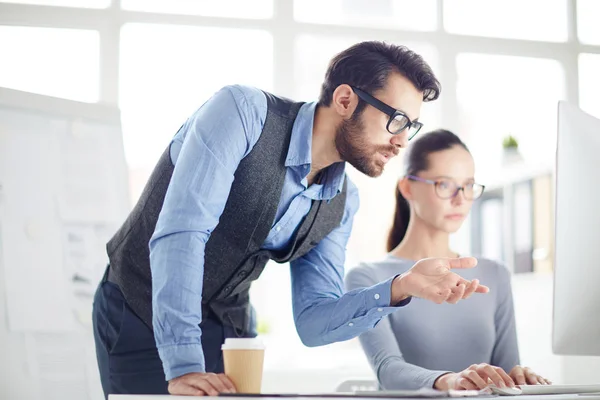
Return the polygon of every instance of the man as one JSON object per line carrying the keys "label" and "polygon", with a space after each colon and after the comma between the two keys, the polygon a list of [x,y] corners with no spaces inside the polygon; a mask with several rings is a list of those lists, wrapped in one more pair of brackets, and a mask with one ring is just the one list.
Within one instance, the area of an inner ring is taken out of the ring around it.
{"label": "man", "polygon": [[255,325],[248,294],[251,282],[258,278],[268,259],[291,264],[294,317],[298,333],[305,346],[316,346],[349,339],[371,328],[382,318],[410,301],[411,295],[451,304],[476,292],[486,292],[488,288],[462,279],[449,268],[471,268],[477,263],[473,258],[420,260],[410,272],[368,288],[343,294],[343,267],[347,242],[358,203],[357,189],[345,174],[345,161],[374,178],[422,126],[418,119],[422,102],[437,99],[441,87],[430,68],[420,56],[406,48],[378,42],[361,42],[337,55],[329,65],[318,103],[294,103],[250,87],[232,86],[221,89],[184,123],[159,161],[145,189],[125,223],[107,245],[110,264],[95,296],[93,316],[98,361],[104,393],[165,393],[189,395],[209,395],[236,390],[224,373],[220,347],[226,337],[256,336]]}

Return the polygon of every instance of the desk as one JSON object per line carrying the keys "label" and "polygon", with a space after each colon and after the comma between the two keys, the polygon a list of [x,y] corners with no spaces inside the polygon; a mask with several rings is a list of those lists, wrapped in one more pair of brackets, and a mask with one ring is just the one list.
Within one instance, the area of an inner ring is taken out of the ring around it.
{"label": "desk", "polygon": [[[179,396],[153,395],[110,395],[109,400],[181,400],[185,399],[188,400],[191,398],[207,400],[222,400],[227,399],[231,400],[234,398],[218,397],[201,397]],[[526,396],[507,396],[497,397],[497,399],[532,400],[600,400],[600,394],[586,395],[572,395],[548,395]],[[281,398],[273,397],[244,397],[240,400],[281,400]],[[356,397],[355,400],[385,400],[385,398],[364,398]],[[335,400],[334,398],[326,397],[315,397],[310,400]],[[460,397],[455,399],[476,399],[479,397]],[[423,400],[423,398],[410,399],[404,398],[401,400]],[[490,398],[489,396],[482,398]]]}

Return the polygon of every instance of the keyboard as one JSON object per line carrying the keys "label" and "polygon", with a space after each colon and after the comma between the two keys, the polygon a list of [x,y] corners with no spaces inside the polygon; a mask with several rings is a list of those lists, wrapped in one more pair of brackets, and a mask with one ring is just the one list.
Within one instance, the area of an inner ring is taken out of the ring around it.
{"label": "keyboard", "polygon": [[534,395],[557,394],[575,394],[596,393],[600,393],[600,384],[584,385],[571,384],[569,385],[525,385],[520,387],[523,395]]}

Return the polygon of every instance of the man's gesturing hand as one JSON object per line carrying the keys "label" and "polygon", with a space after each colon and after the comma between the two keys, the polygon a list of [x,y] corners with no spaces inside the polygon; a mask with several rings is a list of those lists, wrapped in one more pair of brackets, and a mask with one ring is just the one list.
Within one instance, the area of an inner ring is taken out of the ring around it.
{"label": "man's gesturing hand", "polygon": [[469,281],[452,272],[451,269],[463,269],[472,268],[477,265],[477,260],[472,257],[462,257],[460,258],[429,258],[418,261],[410,270],[396,278],[392,285],[392,305],[396,304],[405,299],[412,296],[429,300],[439,304],[446,302],[454,304],[462,299],[466,299],[474,293],[489,293],[489,287],[479,284],[478,280]]}

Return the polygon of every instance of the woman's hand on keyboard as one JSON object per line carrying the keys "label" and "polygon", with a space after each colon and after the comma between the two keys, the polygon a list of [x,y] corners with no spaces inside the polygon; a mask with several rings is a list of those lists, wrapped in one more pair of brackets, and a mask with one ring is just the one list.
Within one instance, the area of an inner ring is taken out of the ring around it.
{"label": "woman's hand on keyboard", "polygon": [[552,382],[538,375],[529,368],[517,365],[510,371],[509,376],[519,385],[547,385],[552,384]]}
{"label": "woman's hand on keyboard", "polygon": [[457,373],[452,373],[444,375],[438,378],[434,384],[434,388],[440,390],[480,390],[486,388],[492,383],[501,388],[508,387],[514,387],[515,383],[511,377],[501,368],[486,364],[477,364]]}

